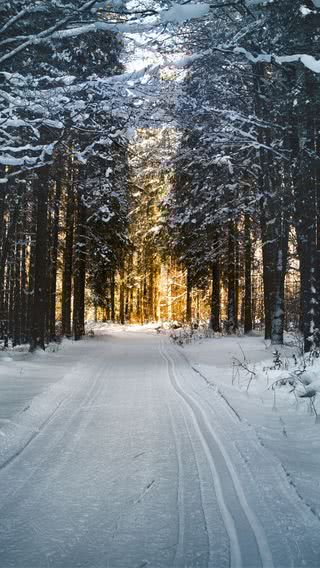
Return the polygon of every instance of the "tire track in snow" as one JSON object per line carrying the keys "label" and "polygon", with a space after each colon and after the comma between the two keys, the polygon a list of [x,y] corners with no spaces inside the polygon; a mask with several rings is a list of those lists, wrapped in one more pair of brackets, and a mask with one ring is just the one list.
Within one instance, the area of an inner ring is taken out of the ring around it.
{"label": "tire track in snow", "polygon": [[[245,496],[239,479],[236,473],[230,458],[221,441],[214,431],[206,415],[204,410],[193,396],[183,391],[179,385],[175,369],[175,363],[169,353],[164,351],[162,342],[160,348],[162,356],[167,360],[169,374],[172,386],[179,397],[183,400],[191,415],[196,430],[199,436],[209,464],[213,478],[219,505],[221,512],[230,541],[230,556],[231,566],[238,568],[243,565],[243,558],[244,552],[241,551],[241,545],[239,535],[241,527],[237,527],[234,517],[235,511],[231,513],[230,508],[228,488],[224,486],[226,479],[222,479],[215,464],[214,457],[218,458],[220,453],[224,463],[222,464],[227,471],[232,481],[234,491],[236,495],[239,507],[242,511],[246,519],[256,545],[258,555],[255,567],[262,566],[265,568],[273,568],[273,562],[272,555],[263,529],[255,514],[250,507]],[[213,442],[217,449],[217,454],[215,457],[210,447]],[[211,444],[207,443],[210,437]]]}

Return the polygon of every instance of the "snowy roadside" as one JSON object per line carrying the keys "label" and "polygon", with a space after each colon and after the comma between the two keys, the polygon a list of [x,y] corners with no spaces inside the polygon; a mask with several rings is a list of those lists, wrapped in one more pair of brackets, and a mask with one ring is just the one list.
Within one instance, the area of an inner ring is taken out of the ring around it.
{"label": "snowy roadside", "polygon": [[30,354],[28,345],[11,348],[0,351],[0,436],[3,429],[7,429],[12,421],[16,422],[16,416],[28,410],[33,400],[70,374],[76,373],[75,368],[79,360],[84,360],[91,350],[92,344],[92,336],[101,336],[130,331],[136,333],[140,331],[144,333],[149,332],[153,333],[157,325],[151,324],[143,326],[137,325],[123,326],[116,324],[88,321],[86,327],[87,336],[79,343],[66,339],[59,343],[51,343],[44,352],[40,350]]}
{"label": "snowy roadside", "polygon": [[305,504],[320,518],[320,423],[316,419],[312,402],[320,415],[320,392],[313,398],[303,396],[306,392],[320,388],[320,359],[316,358],[307,367],[303,374],[305,385],[299,383],[293,390],[293,381],[301,368],[301,361],[296,358],[297,348],[285,344],[275,356],[275,348],[267,345],[260,336],[252,337],[219,337],[189,344],[178,348],[182,351],[201,380],[205,381],[215,388],[240,419],[254,430],[261,445],[269,451],[280,461],[289,481]]}
{"label": "snowy roadside", "polygon": [[0,468],[17,456],[41,431],[44,426],[49,422],[64,401],[74,389],[75,384],[82,378],[91,359],[92,349],[95,342],[90,339],[78,343],[67,339],[58,345],[49,346],[48,350],[31,353],[25,350],[8,350],[0,353]]}
{"label": "snowy roadside", "polygon": [[32,399],[65,376],[74,365],[78,355],[78,351],[73,341],[65,340],[59,344],[50,344],[45,352],[39,350],[34,353],[28,352],[28,346],[5,350],[0,352],[0,428],[5,422],[9,421],[18,413],[24,410]]}

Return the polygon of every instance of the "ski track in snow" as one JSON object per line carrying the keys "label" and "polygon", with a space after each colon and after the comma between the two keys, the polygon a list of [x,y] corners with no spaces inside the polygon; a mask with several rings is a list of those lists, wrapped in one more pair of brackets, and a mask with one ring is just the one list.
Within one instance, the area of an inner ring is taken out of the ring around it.
{"label": "ski track in snow", "polygon": [[[300,507],[296,499],[291,499],[292,503],[297,509],[299,514],[301,514],[301,508],[304,512],[305,507],[310,510],[310,511],[317,519],[320,523],[320,516],[301,494],[295,484],[285,466],[281,463],[279,465],[283,471],[284,475],[288,479],[288,483],[283,483],[283,476],[279,481],[283,486],[285,492],[289,495],[291,494],[291,489],[294,491],[303,508]],[[184,353],[179,349],[180,354],[193,371],[201,377],[209,387],[215,390],[218,395],[226,404],[233,414],[232,418],[236,417],[239,422],[242,422],[242,418],[232,405],[228,399],[215,384],[206,377],[202,372],[192,365]],[[266,450],[265,445],[260,435],[256,431],[255,433],[257,440],[263,449],[260,449],[260,454],[265,456]],[[283,429],[283,435],[287,437],[287,435],[284,424]],[[247,426],[251,428],[251,424],[247,422]],[[281,416],[280,417],[280,422],[283,423]]]}
{"label": "ski track in snow", "polygon": [[183,561],[184,539],[184,500],[185,494],[182,477],[183,464],[182,457],[182,452],[179,440],[179,436],[177,432],[172,411],[168,404],[168,410],[172,427],[172,431],[173,433],[175,446],[177,463],[177,504],[178,518],[177,539],[177,543],[175,548],[174,567],[181,565]]}
{"label": "ski track in snow", "polygon": [[[175,370],[175,364],[173,358],[161,348],[161,352],[168,363],[168,370],[173,387],[179,396],[183,399],[192,415],[193,420],[197,431],[202,442],[205,453],[209,462],[213,480],[215,486],[220,508],[230,540],[231,567],[249,566],[242,563],[243,553],[241,550],[241,541],[238,532],[235,512],[228,503],[228,488],[224,487],[223,478],[218,472],[217,461],[218,455],[214,455],[207,441],[208,433],[217,445],[224,459],[225,465],[232,480],[239,504],[247,518],[250,529],[253,533],[258,550],[259,556],[256,557],[255,566],[273,567],[273,562],[271,552],[268,545],[266,537],[260,524],[257,518],[247,503],[241,484],[228,455],[223,445],[216,435],[207,418],[204,411],[198,403],[195,398],[183,391],[179,385]],[[247,540],[243,545],[247,546]],[[252,555],[252,548],[250,552]]]}
{"label": "ski track in snow", "polygon": [[[320,523],[311,521],[310,514],[320,521],[319,516],[305,500],[291,481],[282,463],[276,460],[267,449],[249,422],[243,421],[241,417],[218,387],[197,369],[192,364],[180,348],[175,347],[173,351],[183,359],[191,370],[202,378],[210,389],[212,397],[203,397],[203,389],[191,387],[192,392],[200,404],[206,406],[213,425],[217,429],[221,429],[226,440],[234,435],[235,431],[242,432],[244,441],[251,445],[259,458],[259,462],[268,464],[269,459],[273,467],[271,471],[273,480],[270,485],[275,491],[274,502],[281,504],[283,509],[280,515],[276,507],[270,508],[268,512],[270,516],[269,525],[273,522],[278,529],[283,549],[279,555],[286,559],[274,563],[282,568],[289,566],[320,566],[320,540],[318,536],[320,529]],[[304,557],[306,553],[302,550],[306,537],[310,539],[310,548],[313,554],[313,558],[306,561]],[[244,466],[248,464],[248,459],[242,452],[236,440],[233,444],[233,451],[236,447]],[[253,473],[249,468],[246,474],[252,478],[259,494],[259,486],[253,478]],[[281,533],[285,529],[296,529],[296,538],[287,530]],[[260,526],[260,533],[266,545],[266,541]],[[301,522],[300,526],[296,521],[298,518]],[[233,429],[228,432],[233,422]],[[211,414],[214,408],[215,417]],[[260,482],[263,489],[263,478]],[[290,526],[296,522],[296,527]],[[312,527],[309,537],[308,531]],[[266,514],[260,511],[261,516]]]}
{"label": "ski track in snow", "polygon": [[[0,437],[0,568],[142,568],[229,568],[314,568],[320,566],[320,523],[296,493],[279,462],[270,456],[247,424],[243,422],[221,392],[200,380],[198,370],[192,367],[185,356],[163,336],[122,331],[98,338],[84,345],[85,357],[76,365],[72,374],[38,397],[25,412],[18,414],[7,426],[17,426],[17,438]],[[46,400],[47,417],[40,413],[38,424],[32,432],[21,433],[31,411],[35,416]]]}

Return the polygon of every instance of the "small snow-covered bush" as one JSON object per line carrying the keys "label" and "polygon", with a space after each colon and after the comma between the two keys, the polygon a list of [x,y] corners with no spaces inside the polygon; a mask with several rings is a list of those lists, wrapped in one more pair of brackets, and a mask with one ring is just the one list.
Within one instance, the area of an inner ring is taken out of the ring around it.
{"label": "small snow-covered bush", "polygon": [[192,343],[194,341],[199,341],[216,336],[217,334],[210,329],[209,328],[207,322],[203,322],[190,325],[184,325],[170,333],[170,337],[173,342],[181,346]]}
{"label": "small snow-covered bush", "polygon": [[312,352],[307,354],[293,353],[290,359],[285,353],[278,349],[273,350],[273,359],[272,364],[268,366],[259,364],[255,365],[249,361],[244,351],[241,359],[234,358],[233,363],[232,384],[237,383],[240,388],[245,387],[247,392],[252,385],[253,381],[259,382],[259,380],[266,380],[266,388],[274,393],[274,408],[276,399],[276,391],[280,389],[286,389],[289,396],[294,396],[296,401],[303,400],[309,401],[309,407],[311,411],[316,417],[318,422],[317,402],[320,397],[320,358],[316,353]]}

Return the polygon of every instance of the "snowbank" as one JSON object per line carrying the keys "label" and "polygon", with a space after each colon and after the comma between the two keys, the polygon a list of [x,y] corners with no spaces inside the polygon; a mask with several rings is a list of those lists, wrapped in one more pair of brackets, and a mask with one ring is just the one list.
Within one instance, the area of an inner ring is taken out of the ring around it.
{"label": "snowbank", "polygon": [[[280,461],[285,472],[299,496],[320,519],[320,486],[319,482],[320,460],[320,424],[315,418],[314,409],[320,414],[320,358],[306,360],[306,367],[301,376],[301,384],[297,377],[303,368],[304,362],[297,354],[297,346],[288,344],[277,350],[258,336],[252,337],[219,337],[189,344],[181,348],[201,380],[205,381],[218,391],[241,421],[246,422],[254,431],[262,446],[267,448]],[[311,391],[316,396],[310,397],[306,394]]]}

